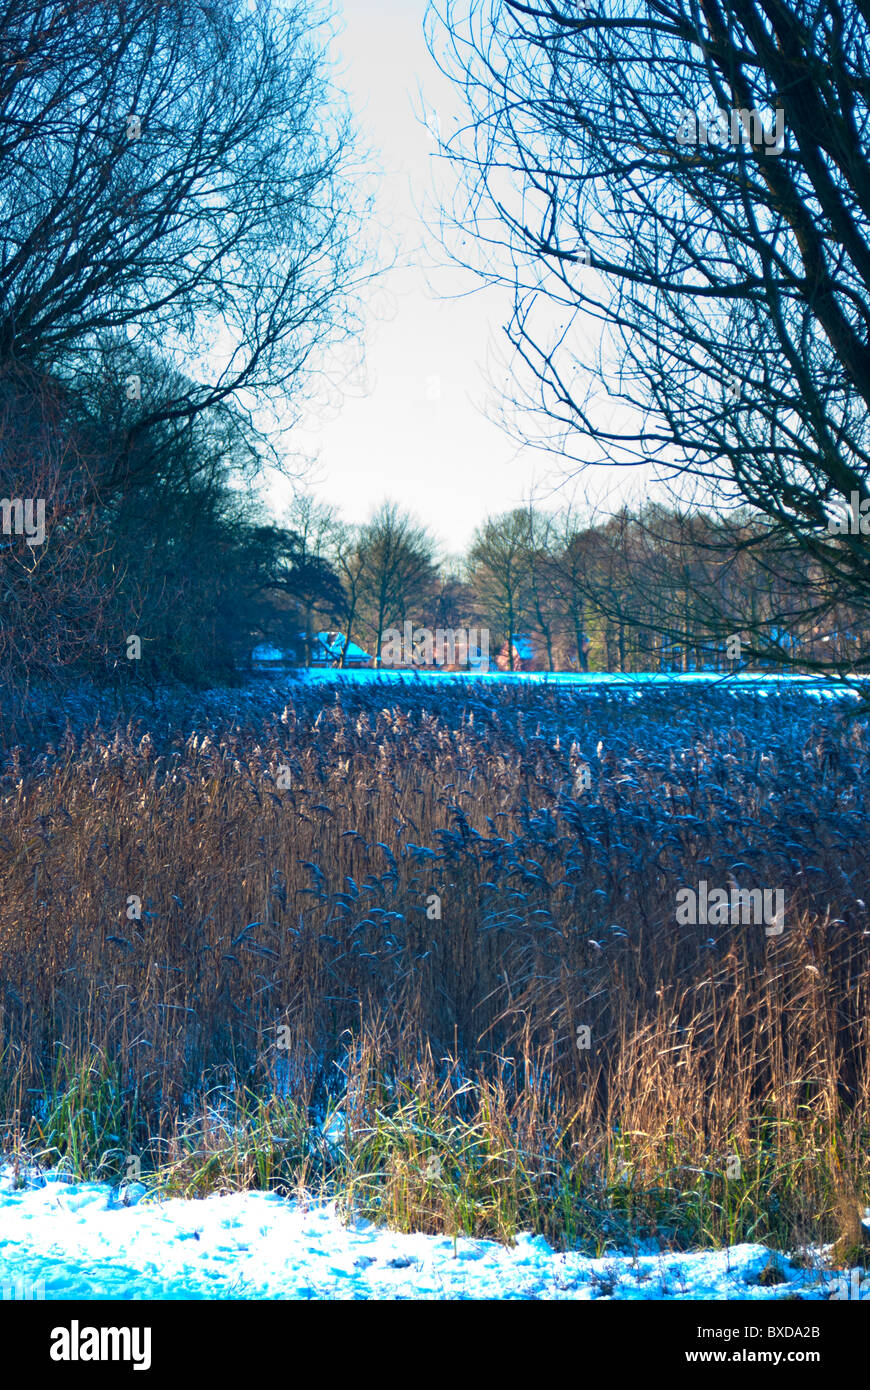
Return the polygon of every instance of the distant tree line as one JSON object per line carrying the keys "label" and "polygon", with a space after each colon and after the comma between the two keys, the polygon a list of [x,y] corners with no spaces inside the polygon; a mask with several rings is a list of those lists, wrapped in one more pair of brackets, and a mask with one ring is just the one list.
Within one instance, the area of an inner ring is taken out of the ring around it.
{"label": "distant tree line", "polygon": [[[331,508],[301,494],[288,512],[287,527],[300,541],[306,564],[317,566],[318,585],[301,599],[292,593],[266,615],[261,637],[290,651],[301,666],[309,661],[315,632],[336,628],[346,646],[355,642],[379,665],[385,631],[396,628],[489,629],[491,656],[502,654],[506,669],[636,671],[742,670],[752,666],[807,671],[854,671],[867,646],[860,608],[825,602],[825,575],[808,556],[791,553],[792,571],[785,573],[776,534],[765,520],[746,511],[723,516],[653,504],[597,520],[570,506],[556,512],[525,506],[483,520],[464,555],[444,561],[433,536],[393,502],[384,502],[363,525],[349,525]],[[807,613],[806,595],[813,588],[820,594],[818,614]],[[321,581],[328,572],[336,582],[329,591]]]}

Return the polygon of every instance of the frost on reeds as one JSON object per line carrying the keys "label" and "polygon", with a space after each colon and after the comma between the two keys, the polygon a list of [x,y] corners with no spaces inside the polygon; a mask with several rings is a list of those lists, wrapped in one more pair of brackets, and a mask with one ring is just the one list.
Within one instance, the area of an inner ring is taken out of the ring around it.
{"label": "frost on reeds", "polygon": [[[761,1238],[784,1241],[836,1238],[868,1201],[870,957],[867,723],[800,695],[650,690],[633,702],[605,691],[452,685],[448,688],[338,688],[164,699],[120,722],[92,721],[6,751],[0,801],[0,1093],[4,1146],[88,1172],[156,1174],[174,1191],[254,1184],[292,1189],[326,1183],[362,1208],[400,1225],[509,1234],[521,1224],[563,1240],[618,1241],[653,1232],[670,1240]],[[675,894],[700,883],[784,889],[786,930],[774,937],[755,924],[677,925]],[[323,1139],[322,1121],[338,1109],[343,1142]]]}

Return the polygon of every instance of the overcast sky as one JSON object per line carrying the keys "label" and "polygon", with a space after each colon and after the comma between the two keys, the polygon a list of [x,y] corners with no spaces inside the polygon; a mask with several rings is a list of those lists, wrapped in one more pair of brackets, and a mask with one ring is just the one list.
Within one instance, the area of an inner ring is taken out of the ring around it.
{"label": "overcast sky", "polygon": [[[343,0],[344,30],[338,43],[343,75],[365,141],[384,172],[378,184],[378,217],[405,261],[381,280],[368,322],[366,375],[333,418],[309,420],[295,438],[301,450],[319,456],[315,492],[339,506],[348,520],[363,521],[378,502],[388,495],[413,511],[438,535],[447,553],[460,553],[484,515],[522,503],[535,477],[550,473],[547,464],[533,451],[518,452],[513,442],[481,410],[491,395],[485,376],[499,340],[505,301],[496,291],[449,299],[434,297],[427,283],[426,233],[419,211],[431,192],[434,143],[415,115],[422,92],[428,105],[436,108],[443,128],[461,110],[456,95],[434,67],[423,38],[424,0]],[[438,288],[459,291],[469,284],[458,272],[439,277]]]}

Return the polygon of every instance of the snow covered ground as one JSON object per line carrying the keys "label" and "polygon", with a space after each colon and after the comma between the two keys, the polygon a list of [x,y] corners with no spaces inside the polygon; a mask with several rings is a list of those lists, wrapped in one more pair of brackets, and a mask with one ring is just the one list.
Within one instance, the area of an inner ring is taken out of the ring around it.
{"label": "snow covered ground", "polygon": [[[395,1234],[360,1221],[345,1227],[331,1203],[290,1201],[274,1195],[250,1192],[194,1200],[142,1201],[141,1186],[125,1193],[104,1184],[68,1183],[52,1173],[34,1178],[16,1190],[10,1169],[0,1173],[0,1297],[62,1299],[597,1299],[777,1299],[797,1294],[808,1299],[870,1296],[870,1283],[799,1267],[757,1245],[741,1245],[713,1253],[624,1255],[595,1258],[553,1252],[543,1237],[522,1237],[512,1249],[487,1241],[436,1236]],[[769,1282],[772,1267],[783,1282]]]}

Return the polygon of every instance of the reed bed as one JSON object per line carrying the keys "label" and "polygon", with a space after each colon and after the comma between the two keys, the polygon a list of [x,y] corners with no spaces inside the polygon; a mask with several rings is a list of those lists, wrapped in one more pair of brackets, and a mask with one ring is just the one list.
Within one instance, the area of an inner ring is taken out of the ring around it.
{"label": "reed bed", "polygon": [[[520,1228],[599,1250],[652,1238],[675,1245],[762,1239],[785,1248],[835,1241],[835,1260],[857,1259],[870,1189],[868,721],[805,695],[697,690],[622,692],[504,685],[310,686],[150,698],[123,716],[85,701],[64,725],[56,710],[5,747],[0,797],[0,1146],[18,1163],[62,1164],[71,1172],[192,1194],[254,1185],[298,1194],[329,1190],[349,1207],[403,1228],[512,1237]],[[676,892],[699,882],[785,890],[785,931],[770,937],[760,924],[677,925]]]}

